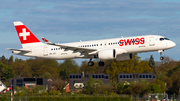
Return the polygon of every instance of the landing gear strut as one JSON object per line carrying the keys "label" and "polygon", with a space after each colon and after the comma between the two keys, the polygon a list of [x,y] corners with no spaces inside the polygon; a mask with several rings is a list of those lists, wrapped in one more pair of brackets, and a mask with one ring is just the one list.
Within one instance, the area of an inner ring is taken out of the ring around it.
{"label": "landing gear strut", "polygon": [[92,60],[92,58],[91,58],[88,63],[88,66],[94,66],[94,62]]}
{"label": "landing gear strut", "polygon": [[[88,63],[88,66],[94,66],[94,62],[92,60],[92,58],[91,58]],[[101,61],[97,64],[100,66],[104,66],[105,63],[102,61]]]}
{"label": "landing gear strut", "polygon": [[160,54],[160,60],[164,60],[164,57],[162,56],[162,52],[164,52],[164,50],[159,50]]}

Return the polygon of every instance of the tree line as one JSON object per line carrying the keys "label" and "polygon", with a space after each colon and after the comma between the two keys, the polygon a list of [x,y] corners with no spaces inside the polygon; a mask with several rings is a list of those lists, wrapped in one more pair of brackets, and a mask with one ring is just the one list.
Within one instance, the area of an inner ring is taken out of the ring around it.
{"label": "tree line", "polygon": [[[91,67],[90,68],[87,64],[88,61],[82,61],[81,65],[79,66],[74,60],[68,59],[70,60],[66,60],[62,63],[58,63],[56,60],[44,59],[35,59],[31,58],[26,60],[19,59],[12,56],[11,55],[8,59],[4,56],[1,57],[0,62],[0,76],[2,81],[6,81],[10,78],[19,76],[22,77],[36,77],[51,78],[55,80],[55,81],[59,81],[68,80],[69,78],[69,73],[83,73],[81,72],[90,73],[105,73],[110,74],[111,86],[106,87],[111,91],[117,93],[127,94],[134,93],[142,93],[146,91],[161,93],[165,91],[168,93],[174,93],[178,94],[180,90],[180,61],[176,61],[170,58],[171,57],[165,57],[164,61],[155,62],[152,55],[149,59],[141,60],[141,58],[137,55],[139,54],[133,54],[133,59],[129,60],[122,61],[110,60],[105,61],[104,60],[105,64],[102,68],[98,66],[98,61],[95,61],[95,65]],[[132,82],[130,84],[132,85],[124,85],[124,82],[117,84],[117,77],[118,73],[152,73],[152,72],[156,73],[157,77],[157,79],[149,83],[147,83],[144,81],[137,81],[136,83]],[[155,90],[159,85],[159,90],[155,91]],[[131,90],[136,88],[138,90],[133,90],[134,92]],[[59,90],[62,88],[59,84],[60,87]],[[83,93],[87,93],[87,90],[86,92]]]}

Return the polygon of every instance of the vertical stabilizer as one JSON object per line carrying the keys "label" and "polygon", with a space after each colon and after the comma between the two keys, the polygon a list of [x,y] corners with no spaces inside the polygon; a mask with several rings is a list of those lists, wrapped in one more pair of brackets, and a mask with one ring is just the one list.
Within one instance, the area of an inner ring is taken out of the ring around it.
{"label": "vertical stabilizer", "polygon": [[41,43],[36,37],[35,35],[34,37],[34,35],[22,22],[18,21],[13,23],[15,24],[14,25],[15,27],[19,38],[23,48],[28,47],[30,45],[37,43]]}

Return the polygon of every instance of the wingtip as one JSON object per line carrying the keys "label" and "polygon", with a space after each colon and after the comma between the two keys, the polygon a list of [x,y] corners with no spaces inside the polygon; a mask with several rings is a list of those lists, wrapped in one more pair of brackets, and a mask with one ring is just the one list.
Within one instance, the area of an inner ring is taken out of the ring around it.
{"label": "wingtip", "polygon": [[20,21],[17,21],[13,22],[15,26],[21,25],[25,25]]}

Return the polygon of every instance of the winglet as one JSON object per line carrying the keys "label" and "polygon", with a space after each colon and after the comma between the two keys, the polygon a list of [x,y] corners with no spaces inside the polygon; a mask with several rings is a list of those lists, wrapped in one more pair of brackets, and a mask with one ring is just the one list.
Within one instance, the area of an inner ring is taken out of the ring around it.
{"label": "winglet", "polygon": [[42,37],[40,38],[47,44],[54,45],[56,43],[53,43],[47,40],[46,38]]}
{"label": "winglet", "polygon": [[46,43],[49,43],[49,41],[43,37],[40,38]]}

